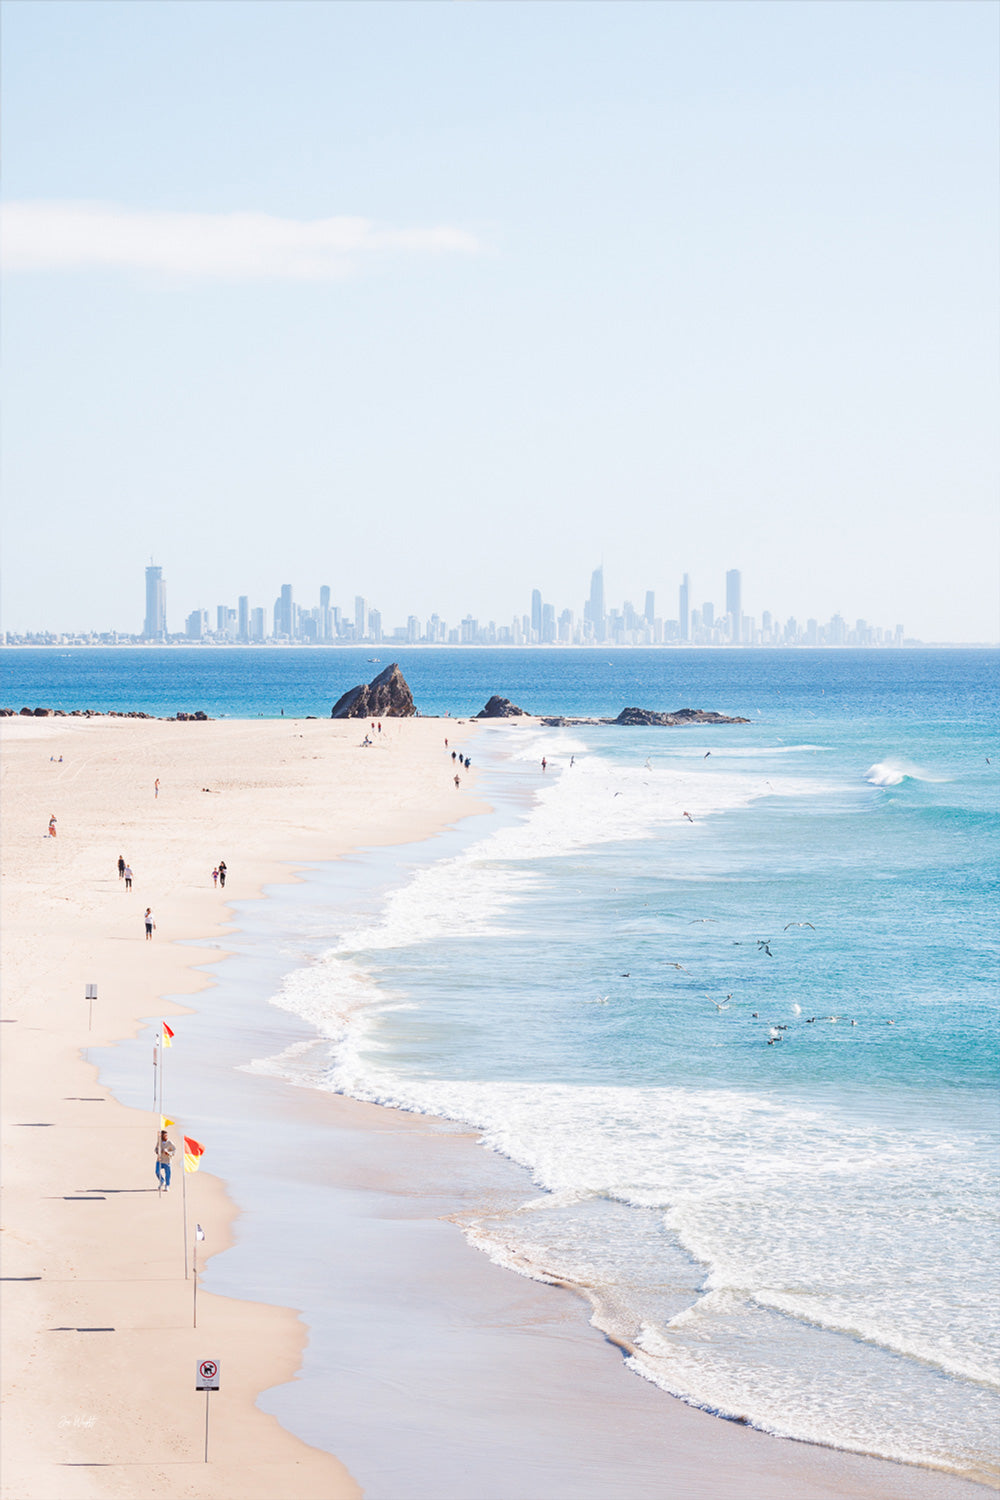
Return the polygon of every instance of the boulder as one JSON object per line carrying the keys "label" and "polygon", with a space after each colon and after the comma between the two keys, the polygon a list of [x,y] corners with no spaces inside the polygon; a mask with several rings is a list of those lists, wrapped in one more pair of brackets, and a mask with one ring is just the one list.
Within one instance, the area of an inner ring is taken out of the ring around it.
{"label": "boulder", "polygon": [[355,687],[343,695],[332,708],[330,717],[334,719],[354,718],[371,719],[414,716],[416,712],[411,692],[397,664],[393,662],[368,684]]}
{"label": "boulder", "polygon": [[694,710],[689,708],[681,709],[668,713],[663,713],[632,707],[623,709],[613,722],[620,725],[631,726],[664,726],[673,727],[691,724],[749,723],[749,719],[728,717],[713,711]]}
{"label": "boulder", "polygon": [[514,704],[507,698],[497,695],[492,695],[484,707],[475,717],[476,719],[503,718],[526,716],[525,711]]}

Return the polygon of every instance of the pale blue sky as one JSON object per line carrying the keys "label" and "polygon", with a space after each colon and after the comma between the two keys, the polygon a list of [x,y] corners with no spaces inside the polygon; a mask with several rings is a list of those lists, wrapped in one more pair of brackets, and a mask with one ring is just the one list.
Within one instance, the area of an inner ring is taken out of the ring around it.
{"label": "pale blue sky", "polygon": [[746,612],[867,618],[933,640],[997,639],[997,5],[986,3],[452,3],[4,0],[5,198],[17,206],[5,236],[4,616],[7,629],[141,628],[143,566],[152,551],[168,581],[168,624],[246,593],[269,609],[283,581],[308,605],[326,582],[343,605],[363,592],[393,625],[412,612],[509,620],[537,585],[552,602],[579,610],[593,565],[604,559],[609,603],[657,590],[659,614],[674,615],[680,573],[691,573],[693,600],[722,602],[724,569],[742,568]]}

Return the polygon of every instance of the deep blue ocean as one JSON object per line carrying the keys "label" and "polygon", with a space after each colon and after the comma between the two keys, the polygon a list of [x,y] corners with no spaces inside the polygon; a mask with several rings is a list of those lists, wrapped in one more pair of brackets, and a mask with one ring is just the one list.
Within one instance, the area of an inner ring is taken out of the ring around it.
{"label": "deep blue ocean", "polygon": [[[752,722],[681,730],[587,727],[551,730],[489,726],[469,746],[498,812],[490,827],[401,872],[373,913],[339,910],[322,880],[295,896],[309,907],[273,998],[325,1038],[307,1057],[267,1065],[307,1084],[465,1121],[531,1174],[518,1211],[484,1212],[464,1228],[486,1254],[525,1273],[577,1284],[638,1375],[698,1405],[786,1435],[980,1476],[998,1476],[997,1091],[998,653],[984,650],[845,652],[410,650],[397,656],[422,712],[464,717],[499,691],[531,712],[613,716],[624,706],[714,709]],[[335,698],[394,659],[385,647],[376,665],[363,650],[8,650],[0,703],[254,717],[328,713]]]}

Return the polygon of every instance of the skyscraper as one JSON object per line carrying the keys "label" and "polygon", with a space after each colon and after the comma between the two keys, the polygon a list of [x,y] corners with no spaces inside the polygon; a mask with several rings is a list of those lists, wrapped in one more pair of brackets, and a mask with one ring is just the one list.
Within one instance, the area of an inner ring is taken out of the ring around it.
{"label": "skyscraper", "polygon": [[726,572],[726,608],[730,624],[730,640],[735,643],[741,640],[742,609],[741,604],[741,575],[739,570],[733,569]]}
{"label": "skyscraper", "polygon": [[655,617],[655,591],[646,591],[644,617],[650,628],[652,629]]}
{"label": "skyscraper", "polygon": [[679,591],[679,638],[683,641],[690,640],[690,618],[689,613],[690,581],[689,576],[686,572],[683,576]]}
{"label": "skyscraper", "polygon": [[292,584],[284,584],[281,588],[277,609],[277,633],[289,640],[293,639],[295,622]]}
{"label": "skyscraper", "polygon": [[591,623],[595,640],[600,641],[606,640],[606,620],[603,569],[603,565],[594,570],[592,576],[588,606],[585,610],[585,617]]}
{"label": "skyscraper", "polygon": [[145,568],[145,591],[146,607],[143,634],[146,639],[155,640],[163,640],[166,636],[165,582],[162,577],[162,570],[159,566],[151,565]]}
{"label": "skyscraper", "polygon": [[250,611],[248,595],[238,597],[238,639],[242,642],[248,641],[250,637]]}
{"label": "skyscraper", "polygon": [[532,591],[531,606],[531,624],[532,638],[536,643],[542,640],[542,619],[543,603],[540,590],[536,589]]}
{"label": "skyscraper", "polygon": [[355,596],[355,639],[360,641],[366,638],[368,622],[368,608],[366,599],[362,596]]}

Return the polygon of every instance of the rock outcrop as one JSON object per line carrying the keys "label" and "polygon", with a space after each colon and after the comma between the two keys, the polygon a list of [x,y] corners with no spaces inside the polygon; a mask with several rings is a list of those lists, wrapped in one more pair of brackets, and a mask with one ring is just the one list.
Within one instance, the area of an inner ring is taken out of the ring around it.
{"label": "rock outcrop", "polygon": [[506,698],[498,695],[492,695],[484,707],[475,717],[476,719],[503,718],[526,716],[526,712]]}
{"label": "rock outcrop", "polygon": [[663,726],[668,727],[682,727],[695,724],[744,724],[752,722],[747,718],[727,716],[716,712],[686,708],[667,713],[631,707],[621,710],[617,718],[569,718],[564,716],[543,718],[541,722],[548,727],[560,727],[592,725],[618,725],[628,727]]}
{"label": "rock outcrop", "polygon": [[416,711],[411,692],[397,664],[392,663],[367,685],[362,684],[345,693],[332,708],[330,717],[334,719],[352,718],[367,719],[414,716]]}
{"label": "rock outcrop", "polygon": [[687,708],[668,713],[660,713],[653,711],[631,707],[623,709],[613,722],[617,724],[632,726],[664,726],[671,727],[692,724],[745,723],[751,722],[748,718],[728,717],[713,711],[696,710]]}

